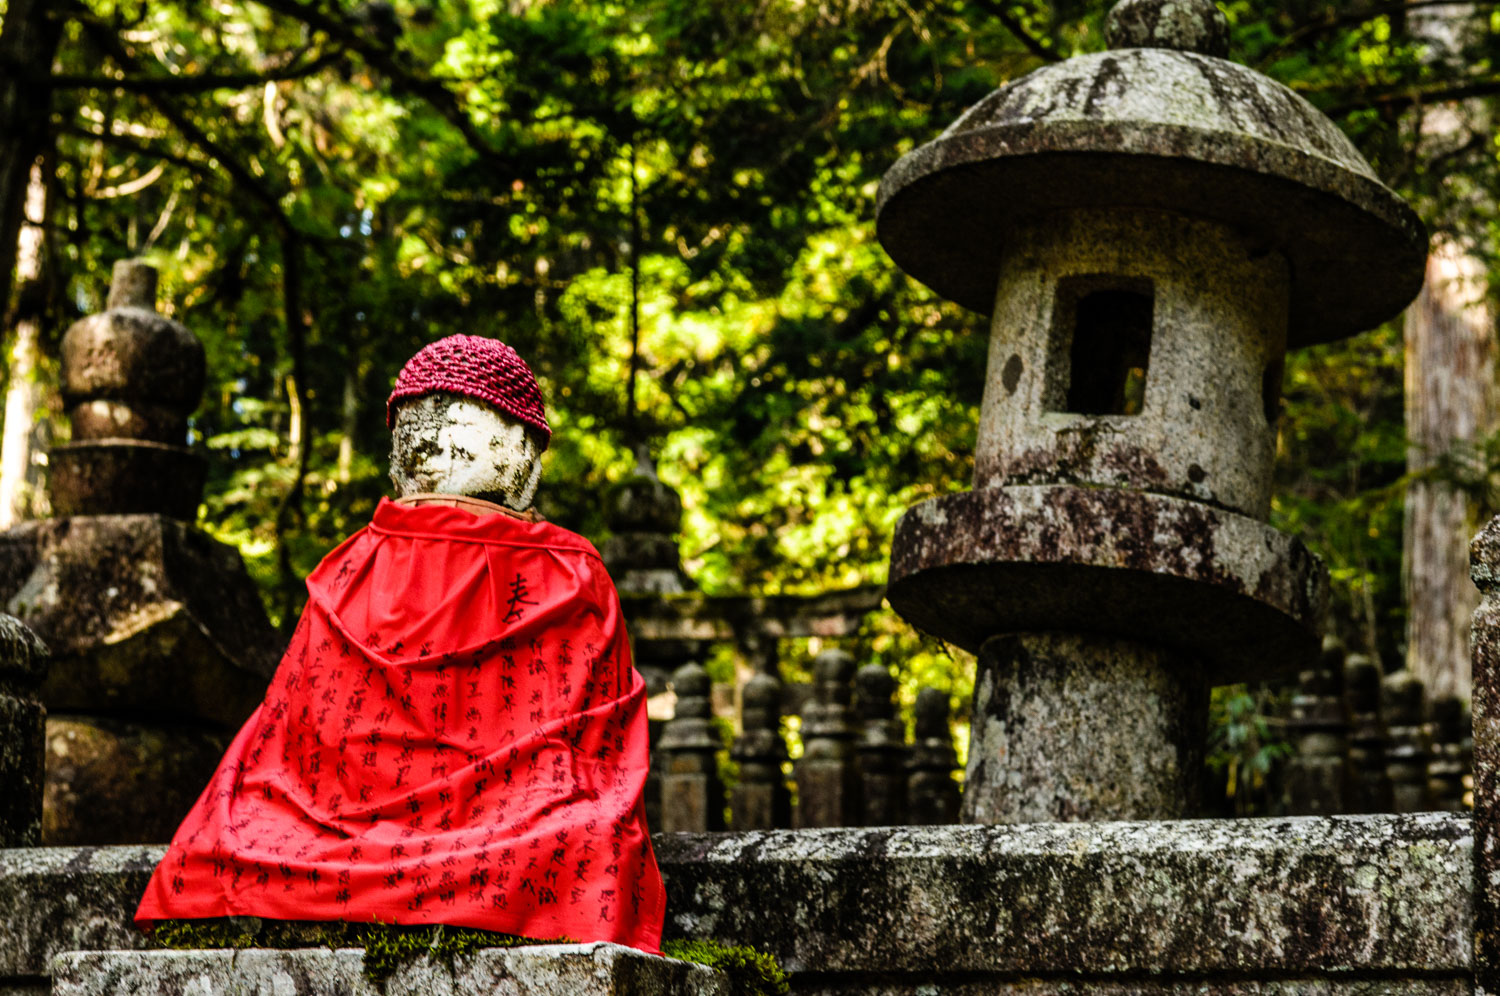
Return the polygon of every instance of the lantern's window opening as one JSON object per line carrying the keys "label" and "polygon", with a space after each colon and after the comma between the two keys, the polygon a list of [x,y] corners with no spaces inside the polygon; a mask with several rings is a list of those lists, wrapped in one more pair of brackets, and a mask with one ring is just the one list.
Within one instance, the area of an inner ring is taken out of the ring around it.
{"label": "lantern's window opening", "polygon": [[1060,280],[1054,312],[1050,394],[1053,410],[1090,415],[1137,415],[1143,410],[1149,365],[1154,306],[1154,288],[1148,280],[1103,276],[1081,276]]}

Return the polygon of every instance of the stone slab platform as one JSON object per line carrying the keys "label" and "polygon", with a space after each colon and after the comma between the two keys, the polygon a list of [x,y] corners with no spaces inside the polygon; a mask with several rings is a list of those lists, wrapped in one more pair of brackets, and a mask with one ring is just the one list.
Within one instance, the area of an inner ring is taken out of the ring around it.
{"label": "stone slab platform", "polygon": [[[751,944],[777,956],[799,994],[861,993],[962,996],[1062,993],[1112,996],[1196,993],[1356,996],[1397,993],[1427,996],[1470,991],[1473,938],[1473,848],[1471,820],[1460,813],[1393,816],[998,826],[961,826],[659,835],[653,838],[668,890],[666,936]],[[44,985],[53,956],[63,952],[143,946],[145,940],[128,923],[161,847],[0,849],[0,989]]]}
{"label": "stone slab platform", "polygon": [[595,943],[484,950],[455,961],[453,968],[424,959],[400,968],[380,987],[364,976],[360,949],[72,952],[59,955],[53,964],[53,996],[482,996],[730,996],[727,978],[703,966],[652,956],[615,944]]}

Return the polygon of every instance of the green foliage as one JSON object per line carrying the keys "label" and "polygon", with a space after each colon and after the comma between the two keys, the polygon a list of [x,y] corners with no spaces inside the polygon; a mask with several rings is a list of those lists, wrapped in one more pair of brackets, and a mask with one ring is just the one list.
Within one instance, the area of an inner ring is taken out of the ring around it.
{"label": "green foliage", "polygon": [[[539,506],[549,519],[601,540],[604,489],[633,471],[632,444],[645,439],[686,506],[680,547],[689,573],[708,594],[804,592],[883,582],[893,523],[910,504],[969,486],[987,346],[986,320],[942,301],[898,272],[879,248],[872,223],[880,175],[993,88],[1057,58],[1101,48],[1105,0],[875,0],[845,5],[673,0],[563,4],[547,0],[396,0],[387,6],[344,0],[86,1],[69,13],[58,58],[46,309],[50,352],[72,319],[101,307],[112,261],[139,254],[162,270],[162,307],[205,341],[210,385],[191,431],[212,457],[202,525],[241,550],[275,620],[289,628],[301,604],[301,578],[338,542],[365,523],[386,487],[384,401],[398,366],[424,343],[455,331],[495,335],[515,345],[540,375],[554,430]],[[1494,260],[1500,137],[1473,121],[1445,138],[1420,123],[1430,109],[1488,112],[1499,80],[1500,25],[1480,19],[1443,53],[1418,31],[1429,5],[1335,5],[1319,0],[1225,0],[1236,56],[1300,92],[1344,127],[1384,180],[1415,201],[1428,224]],[[1341,634],[1350,647],[1394,655],[1404,629],[1399,574],[1405,460],[1401,331],[1394,324],[1348,341],[1288,358],[1273,517],[1329,563]],[[971,700],[974,663],[877,612],[849,649],[898,673],[905,706],[921,682],[948,689],[960,710]],[[1488,486],[1493,459],[1459,454],[1436,470]]]}
{"label": "green foliage", "polygon": [[1223,797],[1232,809],[1231,815],[1240,817],[1269,814],[1279,802],[1274,793],[1278,787],[1275,778],[1280,763],[1292,753],[1291,745],[1286,742],[1284,726],[1285,703],[1277,692],[1264,686],[1251,687],[1238,684],[1214,688],[1211,700],[1207,762],[1209,771],[1222,779]]}
{"label": "green foliage", "polygon": [[667,957],[703,964],[728,976],[734,996],[784,996],[790,989],[784,972],[773,956],[749,947],[725,945],[713,941],[683,940],[663,941],[662,950]]}

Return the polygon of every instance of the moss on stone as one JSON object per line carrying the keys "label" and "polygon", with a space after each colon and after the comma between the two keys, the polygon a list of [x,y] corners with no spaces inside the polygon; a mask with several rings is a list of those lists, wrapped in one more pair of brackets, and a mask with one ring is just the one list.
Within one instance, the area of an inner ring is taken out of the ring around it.
{"label": "moss on stone", "polygon": [[785,973],[772,955],[744,946],[725,945],[710,941],[681,939],[664,942],[662,946],[663,953],[668,957],[701,964],[721,972],[729,978],[734,996],[782,996],[788,992],[789,986]]}
{"label": "moss on stone", "polygon": [[[409,926],[368,923],[260,920],[249,916],[206,920],[176,920],[157,922],[150,935],[158,947],[178,950],[266,948],[270,949],[320,948],[363,948],[363,974],[379,987],[406,963],[425,957],[452,969],[455,960],[485,948],[514,947],[542,944],[578,943],[570,938],[540,940],[476,929],[446,925]],[[789,991],[785,974],[772,956],[749,947],[722,945],[711,941],[679,940],[665,942],[662,952],[668,957],[701,964],[726,974],[735,996],[782,996]]]}

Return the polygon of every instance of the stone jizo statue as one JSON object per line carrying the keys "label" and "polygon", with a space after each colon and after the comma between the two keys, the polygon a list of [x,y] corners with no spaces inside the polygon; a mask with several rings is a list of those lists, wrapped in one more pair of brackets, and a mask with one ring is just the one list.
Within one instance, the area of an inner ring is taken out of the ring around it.
{"label": "stone jizo statue", "polygon": [[592,545],[530,511],[550,430],[536,380],[515,350],[495,340],[459,334],[428,345],[402,369],[388,404],[396,501],[381,501],[370,524],[330,553],[308,578],[308,605],[262,705],[242,729],[152,878],[136,922],[240,916],[277,919],[456,925],[545,940],[615,941],[653,952],[659,947],[665,897],[642,813],[648,754],[644,683],[633,667],[615,589]]}

